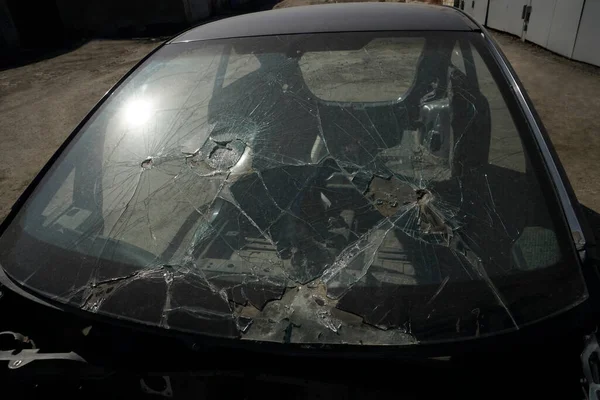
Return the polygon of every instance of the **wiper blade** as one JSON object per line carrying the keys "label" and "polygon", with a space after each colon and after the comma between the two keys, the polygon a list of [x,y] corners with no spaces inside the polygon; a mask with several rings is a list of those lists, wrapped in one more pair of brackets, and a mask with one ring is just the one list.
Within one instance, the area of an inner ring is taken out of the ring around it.
{"label": "wiper blade", "polygon": [[14,354],[15,350],[0,351],[0,361],[9,361],[8,368],[11,369],[16,369],[24,366],[34,361],[45,360],[66,360],[87,363],[86,360],[74,352],[62,353],[39,353],[39,349],[24,349]]}
{"label": "wiper blade", "polygon": [[20,368],[34,361],[43,360],[66,360],[86,363],[86,361],[80,356],[74,352],[62,353],[39,353],[40,349],[36,348],[35,343],[28,337],[16,332],[9,331],[0,332],[0,336],[5,335],[12,336],[15,342],[28,345],[34,347],[29,349],[20,349],[0,350],[0,361],[9,361],[8,368],[11,369],[15,369]]}

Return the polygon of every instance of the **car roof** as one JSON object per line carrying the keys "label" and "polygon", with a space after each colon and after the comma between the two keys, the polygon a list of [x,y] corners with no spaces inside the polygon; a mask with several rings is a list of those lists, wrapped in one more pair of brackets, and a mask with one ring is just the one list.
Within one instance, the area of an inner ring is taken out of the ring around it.
{"label": "car roof", "polygon": [[453,7],[410,3],[338,3],[286,8],[248,14],[224,19],[194,28],[172,39],[169,43],[177,43],[226,38],[309,33],[379,31],[475,31],[480,28],[467,16]]}

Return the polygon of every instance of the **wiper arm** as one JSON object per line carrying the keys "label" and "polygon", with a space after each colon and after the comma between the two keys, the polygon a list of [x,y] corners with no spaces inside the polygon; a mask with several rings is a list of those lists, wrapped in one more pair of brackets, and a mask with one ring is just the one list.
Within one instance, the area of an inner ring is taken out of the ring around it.
{"label": "wiper arm", "polygon": [[39,353],[40,349],[36,348],[35,343],[26,336],[19,333],[9,331],[0,332],[0,336],[5,335],[12,336],[15,341],[34,347],[30,349],[22,349],[0,350],[0,361],[9,361],[8,368],[11,369],[17,369],[34,361],[43,360],[66,360],[86,363],[86,361],[80,356],[74,352],[62,353]]}
{"label": "wiper arm", "polygon": [[24,349],[14,354],[15,350],[0,351],[0,361],[9,361],[8,368],[11,369],[17,369],[34,361],[45,360],[66,360],[87,363],[86,360],[74,352],[62,353],[39,353],[39,349]]}

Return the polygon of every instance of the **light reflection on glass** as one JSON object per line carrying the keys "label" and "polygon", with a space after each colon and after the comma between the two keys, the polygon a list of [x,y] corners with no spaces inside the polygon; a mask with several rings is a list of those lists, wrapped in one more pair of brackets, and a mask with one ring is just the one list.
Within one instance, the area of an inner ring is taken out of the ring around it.
{"label": "light reflection on glass", "polygon": [[128,102],[125,107],[125,119],[127,123],[131,126],[136,127],[144,124],[150,119],[151,115],[151,105],[149,101],[141,99],[135,99]]}

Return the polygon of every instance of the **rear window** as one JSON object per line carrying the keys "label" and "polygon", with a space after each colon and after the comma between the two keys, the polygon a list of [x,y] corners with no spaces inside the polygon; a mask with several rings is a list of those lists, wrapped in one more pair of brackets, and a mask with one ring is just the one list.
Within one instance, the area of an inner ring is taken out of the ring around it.
{"label": "rear window", "polygon": [[254,37],[167,45],[151,57],[105,100],[46,174],[0,238],[0,264],[13,279],[39,295],[91,312],[169,329],[235,339],[314,344],[403,345],[470,338],[517,329],[580,303],[587,295],[560,209],[531,136],[479,34],[376,32]]}
{"label": "rear window", "polygon": [[417,64],[425,44],[425,39],[421,37],[407,37],[403,38],[379,38],[371,41],[360,49],[350,50],[337,50],[333,48],[328,51],[310,52],[303,54],[299,61],[301,72],[308,88],[316,96],[326,101],[358,102],[394,101],[402,97],[411,86],[416,74]]}
{"label": "rear window", "polygon": [[227,60],[225,73],[223,79],[223,87],[225,87],[239,79],[259,69],[260,68],[260,64],[257,58],[252,54],[237,54],[234,48],[229,48],[229,51],[225,51],[223,57]]}

